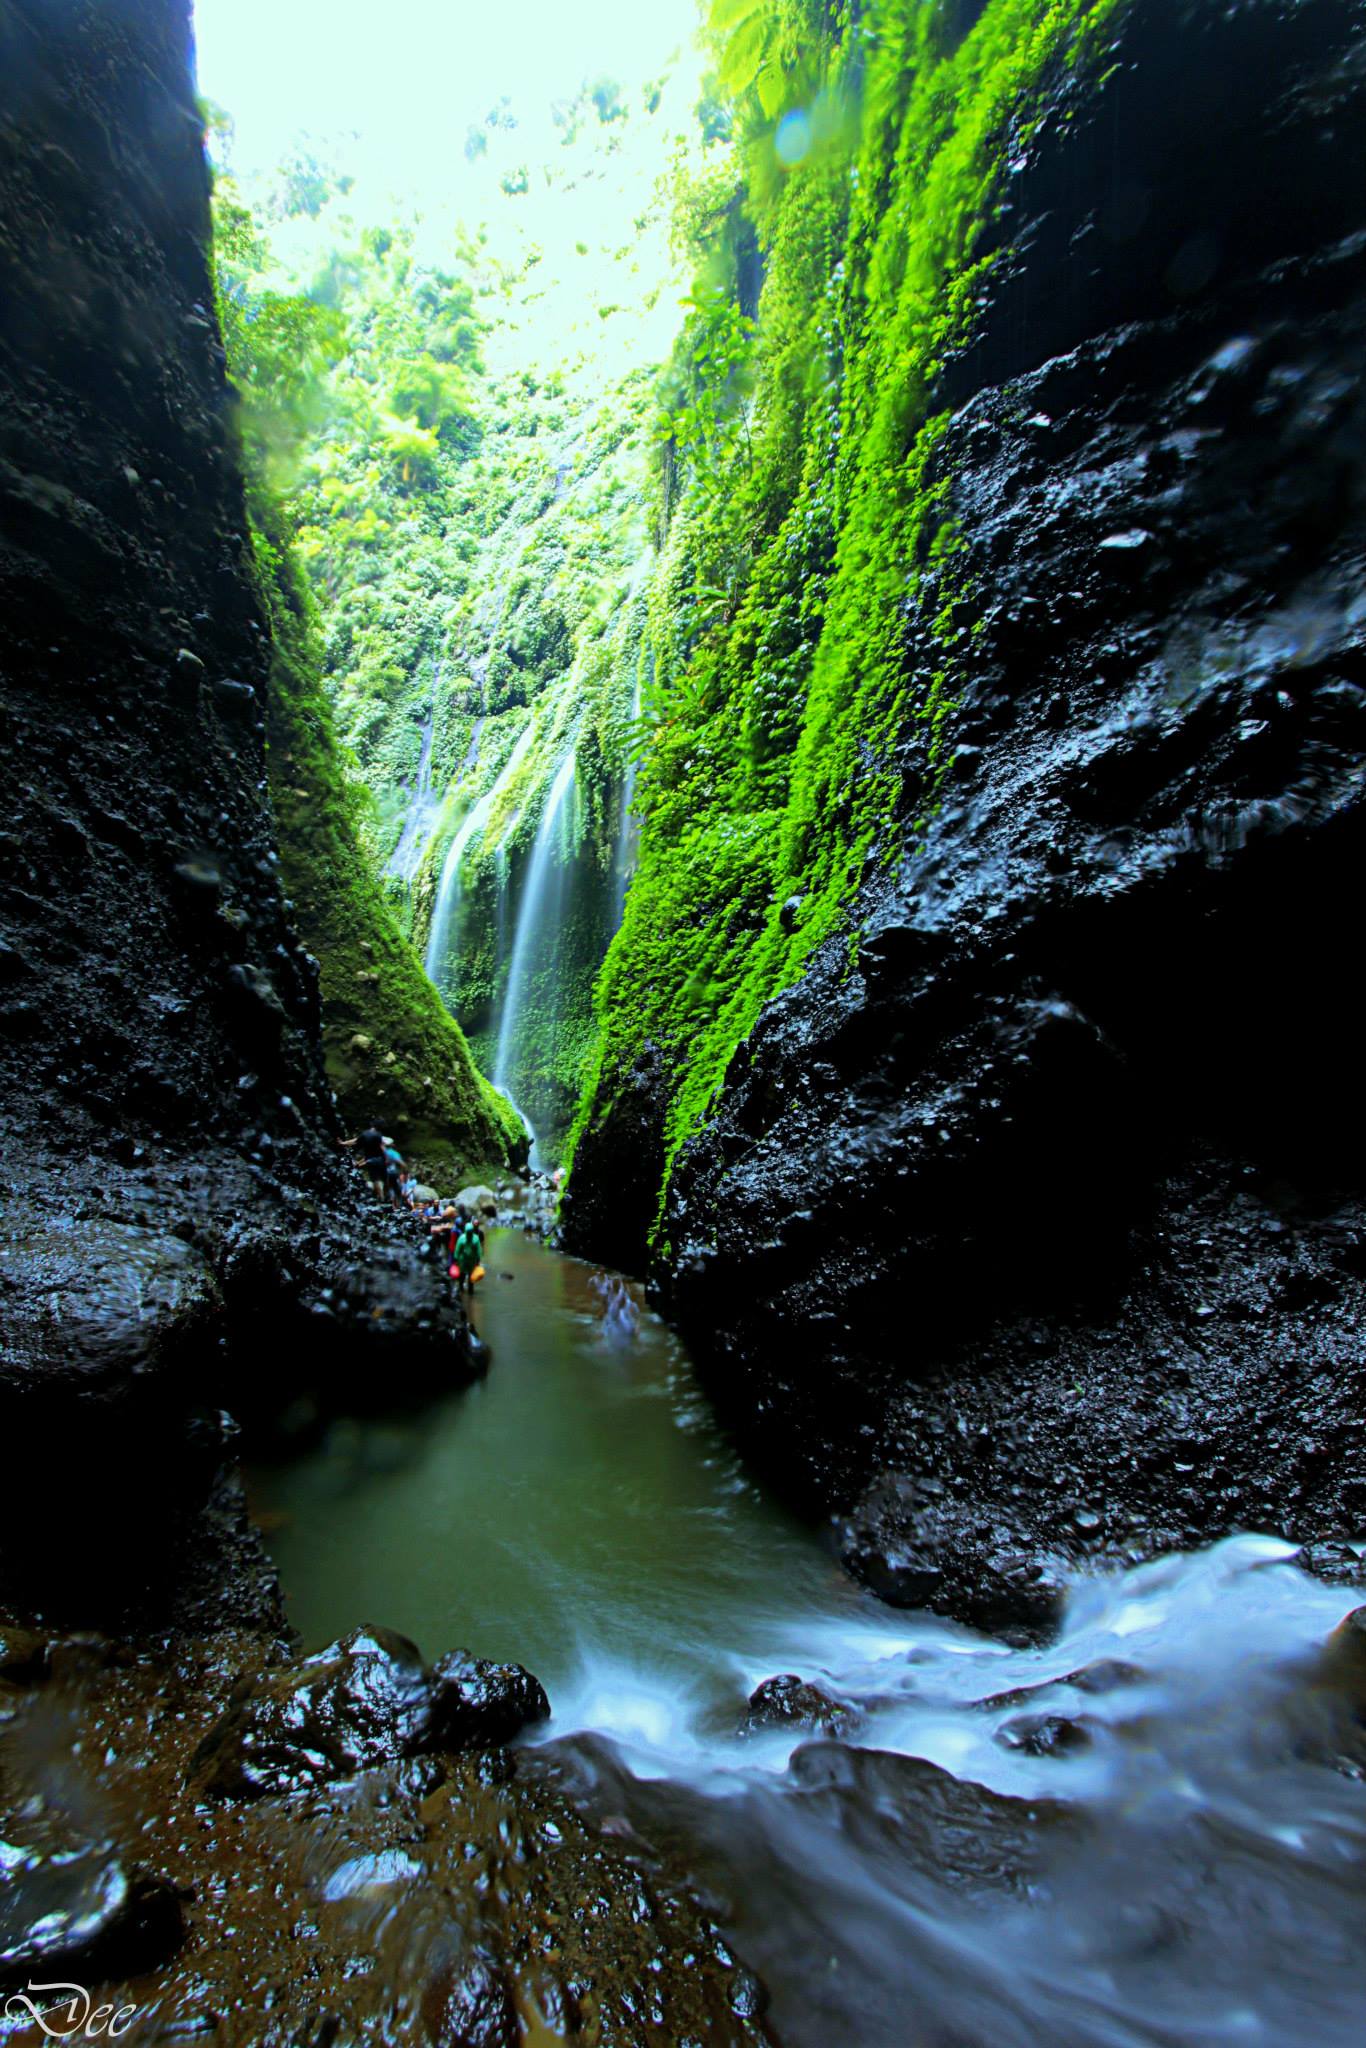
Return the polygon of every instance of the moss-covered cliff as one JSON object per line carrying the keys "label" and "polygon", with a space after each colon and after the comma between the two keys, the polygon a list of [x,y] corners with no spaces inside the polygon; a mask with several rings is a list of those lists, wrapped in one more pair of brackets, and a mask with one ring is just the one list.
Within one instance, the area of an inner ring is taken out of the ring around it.
{"label": "moss-covered cliff", "polygon": [[[477,1072],[461,1031],[430,985],[373,868],[371,844],[376,803],[337,737],[333,705],[324,684],[326,656],[317,603],[302,566],[310,557],[310,535],[301,531],[297,492],[305,453],[333,412],[330,376],[346,345],[347,323],[327,297],[284,291],[262,270],[264,241],[226,181],[215,194],[217,295],[245,460],[256,579],[271,628],[268,766],[286,883],[306,942],[320,964],[324,1046],[329,1080],[353,1129],[374,1121],[391,1134],[424,1174],[443,1180],[501,1164],[525,1150],[520,1122]],[[453,287],[437,294],[421,337],[434,347],[468,299]],[[406,441],[390,461],[399,480],[418,458]],[[348,525],[343,504],[334,504],[342,550]],[[435,354],[426,365],[436,379],[444,366]]]}
{"label": "moss-covered cliff", "polygon": [[[890,0],[868,9],[798,0],[714,8],[721,79],[735,99],[746,137],[746,213],[762,259],[763,286],[750,321],[751,244],[729,215],[677,360],[671,435],[663,452],[668,541],[650,595],[653,737],[635,793],[644,820],[639,871],[598,989],[601,1041],[575,1133],[588,1179],[619,1098],[647,1044],[662,1054],[668,1078],[656,1206],[679,1148],[698,1127],[760,1010],[837,930],[855,937],[848,909],[861,878],[904,854],[933,810],[954,754],[950,713],[971,640],[973,593],[956,569],[957,540],[940,453],[947,417],[942,373],[971,342],[974,312],[1007,247],[998,223],[1001,196],[1048,92],[1083,94],[1105,63],[1104,34],[1117,0],[994,0],[975,8]],[[930,658],[910,671],[903,658],[903,619],[932,597],[935,631]],[[633,1216],[621,1244],[638,1260],[655,1214]]]}
{"label": "moss-covered cliff", "polygon": [[[641,870],[602,981],[602,1077],[586,1108],[564,1219],[572,1248],[653,1264],[718,1400],[782,1482],[842,1521],[847,1562],[883,1595],[992,1627],[1046,1628],[1057,1615],[1061,1563],[1111,1564],[1257,1527],[1297,1541],[1348,1538],[1357,1525],[1366,1112],[1344,940],[1366,853],[1366,391],[1366,72],[1361,8],[1341,0],[1133,0],[1109,10],[874,7],[857,39],[828,24],[826,82],[863,70],[860,154],[829,187],[829,295],[795,286],[828,273],[816,233],[819,163],[773,182],[783,114],[757,115],[750,198],[769,263],[754,337],[756,407],[727,453],[731,491],[687,482],[707,405],[738,412],[741,385],[680,408],[685,477],[654,611],[666,691],[646,764]],[[732,610],[705,617],[692,560],[739,565]],[[744,63],[770,62],[756,29]]]}
{"label": "moss-covered cliff", "polygon": [[286,553],[258,526],[254,534],[257,564],[273,635],[267,761],[279,836],[281,871],[304,939],[319,960],[324,1057],[329,1080],[353,1130],[374,1122],[388,1132],[423,1175],[445,1186],[523,1155],[525,1142],[520,1124],[506,1102],[477,1071],[461,1029],[432,988],[366,862],[354,824],[354,799],[342,771],[330,706],[322,686],[312,600]]}

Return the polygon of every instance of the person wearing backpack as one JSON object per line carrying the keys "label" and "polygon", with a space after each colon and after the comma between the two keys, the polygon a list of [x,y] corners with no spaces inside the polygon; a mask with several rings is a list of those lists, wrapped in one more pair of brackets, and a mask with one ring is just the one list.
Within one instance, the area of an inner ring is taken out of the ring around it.
{"label": "person wearing backpack", "polygon": [[472,1222],[467,1219],[454,1242],[451,1275],[457,1286],[472,1294],[477,1280],[483,1277],[483,1267],[481,1262],[482,1246],[478,1232]]}

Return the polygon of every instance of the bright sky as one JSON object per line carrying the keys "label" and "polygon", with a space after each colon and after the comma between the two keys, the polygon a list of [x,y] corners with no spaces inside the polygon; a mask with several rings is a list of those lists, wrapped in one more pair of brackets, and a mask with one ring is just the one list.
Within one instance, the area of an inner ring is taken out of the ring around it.
{"label": "bright sky", "polygon": [[583,79],[605,73],[631,89],[660,70],[673,51],[691,40],[698,20],[697,0],[195,0],[200,92],[230,113],[236,124],[235,162],[243,172],[274,166],[302,131],[321,137],[357,129],[393,184],[428,192],[441,183],[443,166],[462,161],[466,129],[505,94],[525,108],[572,96]]}

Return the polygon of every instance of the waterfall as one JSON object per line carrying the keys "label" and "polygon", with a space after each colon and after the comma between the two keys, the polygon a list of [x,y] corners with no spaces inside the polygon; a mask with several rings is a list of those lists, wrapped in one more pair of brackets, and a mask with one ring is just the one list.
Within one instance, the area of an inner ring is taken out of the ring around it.
{"label": "waterfall", "polygon": [[[612,881],[612,912],[611,933],[615,932],[621,923],[630,879],[635,867],[639,849],[639,823],[632,813],[638,766],[634,743],[626,765],[623,780],[619,823],[613,858]],[[632,706],[632,733],[636,733],[643,703],[642,673],[638,664]],[[654,656],[651,652],[648,657],[651,681],[654,674]]]}
{"label": "waterfall", "polygon": [[465,852],[476,835],[485,828],[496,799],[525,756],[533,735],[534,723],[529,721],[492,786],[473,805],[450,842],[443,866],[424,959],[424,966],[429,979],[439,986],[449,953],[455,916],[460,898],[460,868]]}
{"label": "waterfall", "polygon": [[472,806],[451,841],[444,862],[425,953],[424,964],[428,977],[439,986],[449,950],[451,929],[460,894],[460,865],[465,851],[476,832],[482,830],[490,813],[494,793],[491,788]]}
{"label": "waterfall", "polygon": [[428,715],[422,730],[421,750],[415,789],[407,810],[400,838],[385,868],[386,875],[397,877],[410,884],[420,862],[435,816],[437,805],[432,795],[431,776],[435,718],[433,712]]}
{"label": "waterfall", "polygon": [[575,776],[575,756],[571,750],[564,758],[548,793],[521,892],[498,1036],[493,1075],[493,1084],[511,1098],[524,1053],[520,1033],[536,968],[549,969],[548,980],[553,984],[560,949],[562,896],[568,850],[563,843],[562,824]]}

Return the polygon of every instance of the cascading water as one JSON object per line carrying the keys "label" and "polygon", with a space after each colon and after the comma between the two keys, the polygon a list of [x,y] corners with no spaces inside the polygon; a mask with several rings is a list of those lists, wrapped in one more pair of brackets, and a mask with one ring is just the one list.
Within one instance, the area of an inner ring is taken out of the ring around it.
{"label": "cascading water", "polygon": [[[548,1687],[554,1719],[530,1734],[517,1770],[551,1779],[647,1860],[663,1844],[702,1884],[730,1942],[772,1990],[774,2037],[797,2048],[1355,2048],[1361,2037],[1362,1906],[1366,1901],[1366,1736],[1321,1647],[1362,1591],[1307,1578],[1281,1540],[1245,1534],[1207,1551],[1076,1578],[1056,1642],[1016,1648],[872,1599],[747,1476],[693,1379],[684,1352],[632,1283],[555,1255],[511,1230],[492,1230],[473,1320],[498,1361],[487,1383],[414,1419],[339,1423],[303,1462],[260,1481],[294,1621],[314,1647],[377,1613],[435,1650],[462,1644],[489,1658],[523,1657]],[[746,1716],[746,1694],[782,1674],[767,1724]],[[386,1912],[406,1910],[402,1871],[386,1891]]]}
{"label": "cascading water", "polygon": [[512,950],[499,1025],[493,1075],[494,1085],[516,1102],[523,1084],[525,1064],[524,1028],[534,987],[553,1019],[557,970],[561,948],[564,893],[570,849],[566,843],[569,798],[575,782],[575,757],[571,749],[564,758],[549,789],[521,892]]}
{"label": "cascading water", "polygon": [[415,785],[399,840],[384,872],[410,884],[419,865],[439,806],[432,792],[431,772],[435,723],[434,713],[429,713],[422,730],[421,749]]}
{"label": "cascading water", "polygon": [[[638,758],[633,746],[624,771],[617,838],[614,849],[612,879],[612,932],[620,926],[630,881],[637,860],[639,841],[639,823],[632,810],[637,776]],[[641,676],[638,671],[632,704],[632,722],[633,730],[641,714],[643,695]],[[650,677],[653,681],[654,659],[652,652],[648,657]]]}
{"label": "cascading water", "polygon": [[444,862],[430,928],[424,962],[428,977],[441,989],[450,948],[451,930],[460,895],[460,865],[466,850],[476,834],[484,828],[491,810],[494,791],[490,790],[473,805],[450,842]]}
{"label": "cascading water", "polygon": [[463,857],[476,836],[484,830],[497,799],[527,754],[533,734],[534,726],[528,722],[494,784],[474,804],[452,838],[443,865],[424,958],[426,975],[443,993],[447,993],[448,966],[461,887],[460,870]]}

